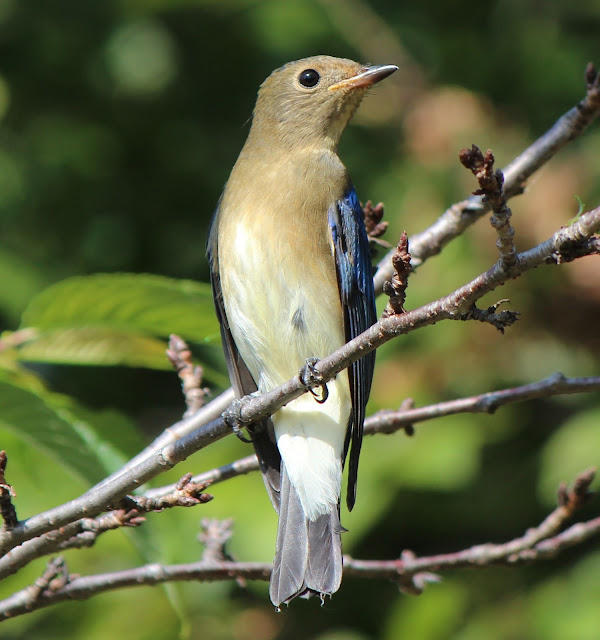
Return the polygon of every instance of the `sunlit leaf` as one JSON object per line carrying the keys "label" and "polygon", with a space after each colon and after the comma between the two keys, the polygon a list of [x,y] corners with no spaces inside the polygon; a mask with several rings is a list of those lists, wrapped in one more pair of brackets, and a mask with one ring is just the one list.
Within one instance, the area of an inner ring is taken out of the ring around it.
{"label": "sunlit leaf", "polygon": [[114,330],[135,331],[156,336],[167,336],[173,332],[186,339],[201,342],[218,340],[219,331],[212,301],[212,296],[209,284],[185,280],[178,280],[144,274],[100,274],[70,278],[50,286],[32,300],[23,314],[21,327],[34,327],[40,330],[64,328],[105,327]]}
{"label": "sunlit leaf", "polygon": [[159,369],[172,369],[165,355],[165,340],[121,330],[102,327],[83,327],[81,328],[68,328],[45,331],[33,340],[21,346],[19,352],[21,359],[26,361],[81,365],[145,367]]}

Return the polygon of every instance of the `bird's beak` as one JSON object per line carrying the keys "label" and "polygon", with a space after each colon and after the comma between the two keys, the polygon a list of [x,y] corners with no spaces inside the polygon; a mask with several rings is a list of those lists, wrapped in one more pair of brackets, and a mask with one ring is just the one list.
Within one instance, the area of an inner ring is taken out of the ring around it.
{"label": "bird's beak", "polygon": [[356,75],[331,85],[327,90],[332,91],[340,89],[350,89],[367,88],[379,82],[390,75],[399,68],[395,65],[377,65],[368,67],[363,71]]}

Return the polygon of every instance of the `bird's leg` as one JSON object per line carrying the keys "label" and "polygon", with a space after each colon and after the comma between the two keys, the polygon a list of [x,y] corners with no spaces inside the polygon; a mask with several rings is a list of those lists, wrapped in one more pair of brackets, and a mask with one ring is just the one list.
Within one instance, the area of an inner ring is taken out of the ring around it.
{"label": "bird's leg", "polygon": [[[299,377],[301,382],[313,396],[318,403],[323,404],[328,398],[329,392],[326,384],[323,380],[322,376],[316,369],[316,365],[319,360],[315,356],[307,359],[304,366],[299,371]],[[317,386],[321,391],[321,396],[315,389]]]}
{"label": "bird's leg", "polygon": [[[252,394],[234,399],[230,406],[222,413],[222,417],[225,423],[230,426],[234,434],[243,442],[248,443],[252,443],[252,435],[249,430],[252,425],[252,423],[243,419],[242,414],[243,409],[252,398]],[[243,433],[244,428],[248,429],[250,438],[247,438]]]}

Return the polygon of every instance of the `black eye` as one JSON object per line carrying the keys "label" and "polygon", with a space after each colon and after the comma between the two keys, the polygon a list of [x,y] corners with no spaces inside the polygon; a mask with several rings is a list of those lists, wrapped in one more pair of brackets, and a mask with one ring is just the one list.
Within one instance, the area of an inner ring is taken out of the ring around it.
{"label": "black eye", "polygon": [[320,79],[320,75],[316,70],[312,69],[307,69],[302,71],[298,78],[301,85],[305,87],[310,88],[315,87],[319,83]]}

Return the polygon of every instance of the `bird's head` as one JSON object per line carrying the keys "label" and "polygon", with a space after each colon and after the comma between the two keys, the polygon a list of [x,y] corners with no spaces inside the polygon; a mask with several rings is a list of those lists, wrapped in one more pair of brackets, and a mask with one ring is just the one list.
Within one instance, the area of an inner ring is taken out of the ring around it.
{"label": "bird's head", "polygon": [[260,135],[263,140],[274,137],[288,148],[299,144],[325,146],[335,150],[345,127],[360,103],[367,89],[396,71],[397,67],[393,65],[367,66],[350,60],[321,55],[291,62],[276,70],[261,84],[254,112],[252,129]]}

